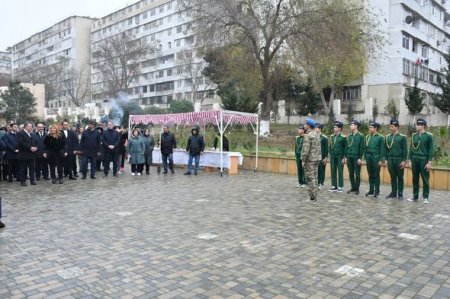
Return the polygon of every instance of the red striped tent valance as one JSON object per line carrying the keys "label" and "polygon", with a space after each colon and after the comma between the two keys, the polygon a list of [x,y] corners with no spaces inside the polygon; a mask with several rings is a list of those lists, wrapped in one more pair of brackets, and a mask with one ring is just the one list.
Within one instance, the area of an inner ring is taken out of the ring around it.
{"label": "red striped tent valance", "polygon": [[236,124],[244,125],[249,124],[254,124],[258,122],[258,114],[252,114],[229,111],[202,111],[200,112],[194,112],[170,114],[146,115],[130,115],[130,121],[131,125],[143,124],[164,125],[171,125],[175,124],[192,125],[199,124],[197,125],[216,124],[220,119],[220,115],[222,112],[223,121],[231,125]]}

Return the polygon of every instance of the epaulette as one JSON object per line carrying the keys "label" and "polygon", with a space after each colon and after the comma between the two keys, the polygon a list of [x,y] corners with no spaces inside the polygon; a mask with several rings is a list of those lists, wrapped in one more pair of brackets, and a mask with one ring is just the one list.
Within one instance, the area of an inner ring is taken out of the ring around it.
{"label": "epaulette", "polygon": [[433,136],[433,134],[427,131],[425,133],[429,134],[429,135]]}
{"label": "epaulette", "polygon": [[339,134],[343,137],[345,138],[348,137],[344,134]]}
{"label": "epaulette", "polygon": [[[406,135],[400,133],[397,135],[404,137],[406,137]],[[390,134],[389,133],[389,135],[390,135]]]}

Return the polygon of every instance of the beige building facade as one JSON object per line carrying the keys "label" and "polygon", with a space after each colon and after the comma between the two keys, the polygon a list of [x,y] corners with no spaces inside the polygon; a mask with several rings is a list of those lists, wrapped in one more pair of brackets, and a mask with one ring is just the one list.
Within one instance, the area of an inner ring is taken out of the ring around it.
{"label": "beige building facade", "polygon": [[[12,67],[15,78],[25,82],[46,84],[45,106],[51,109],[56,109],[60,107],[73,107],[74,103],[71,98],[68,85],[61,83],[68,78],[72,78],[69,71],[74,70],[74,73],[83,72],[83,80],[79,84],[84,86],[86,82],[89,84],[90,72],[90,32],[91,24],[95,19],[89,17],[71,16],[36,34],[16,44],[12,48]],[[89,93],[83,101],[89,102]]]}

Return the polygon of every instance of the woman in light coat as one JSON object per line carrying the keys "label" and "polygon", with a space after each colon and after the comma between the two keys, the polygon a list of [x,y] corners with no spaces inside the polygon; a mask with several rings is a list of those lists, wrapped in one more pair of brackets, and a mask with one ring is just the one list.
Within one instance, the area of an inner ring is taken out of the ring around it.
{"label": "woman in light coat", "polygon": [[131,139],[130,137],[128,141],[128,146],[127,148],[129,157],[129,161],[131,165],[131,175],[141,175],[143,170],[143,166],[145,162],[145,144],[144,140],[140,136],[140,129],[133,129]]}

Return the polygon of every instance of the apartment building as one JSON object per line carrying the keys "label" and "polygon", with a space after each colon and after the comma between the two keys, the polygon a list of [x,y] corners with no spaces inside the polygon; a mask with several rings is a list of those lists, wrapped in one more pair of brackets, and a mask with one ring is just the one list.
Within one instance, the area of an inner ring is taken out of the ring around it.
{"label": "apartment building", "polygon": [[0,51],[0,74],[2,75],[6,75],[10,76],[11,74],[11,52],[9,51]]}
{"label": "apartment building", "polygon": [[360,80],[348,84],[338,96],[341,100],[341,114],[345,115],[350,106],[357,115],[363,119],[372,119],[373,106],[378,106],[379,120],[387,123],[389,118],[384,109],[390,100],[394,101],[400,112],[400,122],[404,124],[412,122],[413,118],[409,113],[404,100],[415,79],[419,80],[419,86],[426,98],[426,105],[420,116],[428,118],[432,125],[445,125],[447,121],[447,116],[434,107],[431,95],[439,93],[440,89],[437,85],[437,78],[446,65],[443,55],[447,53],[450,45],[450,6],[449,1],[443,0],[371,0],[367,3],[378,17],[387,35],[387,40],[384,47],[380,51],[381,57],[372,63],[367,74]]}
{"label": "apartment building", "polygon": [[201,75],[203,59],[196,57],[195,50],[195,37],[190,28],[190,22],[188,14],[177,7],[177,0],[142,0],[104,17],[92,23],[91,33],[92,51],[91,84],[92,88],[92,101],[99,105],[109,102],[115,97],[109,92],[105,77],[102,73],[101,65],[105,65],[105,58],[96,56],[97,51],[111,39],[125,34],[135,43],[148,46],[148,52],[137,64],[129,86],[121,95],[129,100],[138,101],[142,107],[153,106],[165,108],[173,101],[182,99],[200,103],[204,106],[210,106],[218,100],[214,93],[213,87],[209,80]]}
{"label": "apartment building", "polygon": [[[13,71],[16,78],[20,79],[24,82],[37,83],[44,83],[46,86],[45,107],[49,108],[68,107],[73,107],[75,104],[70,96],[69,87],[62,83],[69,76],[61,77],[69,70],[73,70],[79,74],[85,74],[80,76],[81,80],[77,79],[77,84],[89,86],[90,72],[90,33],[91,23],[96,20],[89,17],[71,16],[36,34],[14,45],[12,49]],[[89,102],[89,94],[87,94],[85,101]]]}

